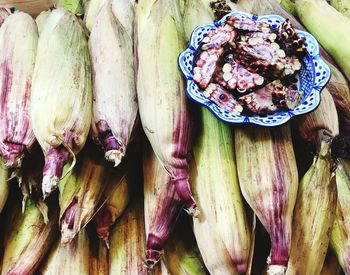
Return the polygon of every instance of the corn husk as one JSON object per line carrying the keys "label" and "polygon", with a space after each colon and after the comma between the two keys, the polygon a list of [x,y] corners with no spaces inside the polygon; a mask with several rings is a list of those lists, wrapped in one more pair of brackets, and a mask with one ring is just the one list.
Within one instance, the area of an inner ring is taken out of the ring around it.
{"label": "corn husk", "polygon": [[58,0],[14,0],[10,1],[6,0],[0,0],[0,6],[3,6],[7,8],[12,8],[14,7],[35,17],[41,12],[49,9],[55,6]]}
{"label": "corn husk", "polygon": [[152,267],[160,260],[164,246],[175,226],[178,221],[178,218],[182,210],[183,204],[177,193],[168,173],[163,168],[160,162],[155,155],[148,143],[145,143],[144,148],[143,168],[144,182],[144,200],[145,226],[147,239],[146,256],[146,262],[149,267]]}
{"label": "corn husk", "polygon": [[170,0],[159,1],[151,0],[142,0],[138,2],[136,13],[136,38],[137,91],[140,115],[143,128],[157,157],[171,177],[171,181],[189,213],[195,216],[197,212],[196,204],[191,193],[188,181],[188,158],[191,140],[191,120],[189,114],[188,104],[184,90],[185,86],[180,72],[178,68],[178,56],[185,46],[184,32],[178,2]]}
{"label": "corn husk", "polygon": [[340,275],[342,274],[342,270],[340,265],[335,255],[329,250],[328,252],[322,268],[320,275]]}
{"label": "corn husk", "polygon": [[[350,19],[339,12],[329,5],[326,1],[308,0],[295,0],[296,8],[298,16],[303,25],[307,28],[310,33],[313,34],[318,41],[331,55],[345,74],[348,80],[350,80],[350,65],[348,61],[350,58],[350,50],[347,46],[350,42],[350,35],[347,30],[350,28]],[[342,43],[337,42],[340,36],[341,37]]]}
{"label": "corn husk", "polygon": [[38,36],[37,29],[35,22],[28,14],[22,13],[17,13],[9,16],[0,29],[0,46],[1,50],[0,55],[0,126],[0,155],[6,167],[17,168],[21,166],[22,160],[26,152],[31,150],[35,139],[34,133],[29,118],[29,110],[32,80],[37,47]]}
{"label": "corn husk", "polygon": [[330,153],[329,146],[326,142],[322,142],[322,145],[319,154],[315,156],[313,164],[303,177],[300,183],[297,200],[295,205],[292,230],[292,243],[286,275],[299,274],[320,274],[326,255],[329,242],[330,234],[335,215],[337,194],[335,179]]}
{"label": "corn husk", "polygon": [[0,214],[7,200],[8,195],[9,191],[8,178],[9,174],[8,169],[7,170],[1,162],[0,165]]}
{"label": "corn husk", "polygon": [[115,222],[122,214],[127,206],[130,199],[130,192],[133,184],[132,180],[129,175],[130,173],[134,173],[132,170],[127,172],[121,173],[112,172],[109,178],[109,181],[113,182],[110,188],[106,188],[105,193],[102,198],[103,202],[103,206],[99,210],[94,217],[94,220],[96,227],[97,234],[100,239],[104,240],[107,246],[109,246],[109,242],[110,228]]}
{"label": "corn husk", "polygon": [[109,0],[91,0],[89,4],[84,17],[84,21],[86,26],[89,31],[91,31],[97,17],[102,7],[107,3],[109,3]]}
{"label": "corn husk", "polygon": [[170,274],[177,275],[185,274],[192,275],[203,275],[207,272],[205,267],[197,245],[189,223],[188,222],[187,217],[183,217],[180,222],[176,227],[165,246],[164,251],[164,261],[167,268],[170,272]]}
{"label": "corn husk", "polygon": [[346,17],[350,18],[350,1],[348,0],[330,0],[330,5],[332,6],[341,13],[345,15]]}
{"label": "corn husk", "polygon": [[21,204],[17,202],[17,207],[13,208],[14,214],[14,218],[7,226],[6,232],[6,237],[4,245],[4,253],[1,274],[33,274],[42,260],[46,255],[57,234],[57,227],[58,211],[56,204],[50,205],[51,206],[48,219],[43,216],[41,211],[34,201],[28,199],[22,215]]}
{"label": "corn husk", "polygon": [[145,248],[145,235],[144,218],[142,202],[139,197],[138,199],[133,200],[125,212],[117,222],[114,228],[111,232],[109,255],[109,274],[147,274],[147,268],[144,262]]}
{"label": "corn husk", "polygon": [[7,17],[11,14],[10,10],[7,8],[2,8],[1,6],[0,11],[0,28],[1,26],[4,22]]}
{"label": "corn husk", "polygon": [[49,15],[39,38],[37,57],[34,70],[30,112],[31,121],[35,135],[45,154],[45,162],[42,187],[44,197],[50,194],[56,187],[62,176],[63,168],[71,155],[75,160],[75,155],[83,148],[90,128],[92,110],[91,75],[87,41],[82,27],[74,15],[61,9],[56,9]]}
{"label": "corn husk", "polygon": [[43,29],[47,19],[49,16],[51,12],[49,9],[48,11],[44,11],[39,14],[36,18],[35,20],[38,28],[38,31],[39,35],[40,35]]}
{"label": "corn husk", "polygon": [[87,230],[83,229],[69,244],[63,244],[59,239],[56,243],[52,248],[46,260],[40,269],[40,274],[47,275],[57,275],[61,274],[74,275],[76,274],[87,275],[89,274],[89,261],[90,257],[89,252],[89,240]]}
{"label": "corn husk", "polygon": [[340,160],[336,172],[336,182],[338,197],[337,204],[336,215],[331,234],[331,246],[336,255],[341,266],[344,272],[347,274],[350,272],[350,249],[349,251],[350,243],[349,235],[350,229],[350,218],[348,214],[350,207],[350,161],[346,160]]}
{"label": "corn husk", "polygon": [[303,140],[319,144],[321,140],[328,140],[332,139],[339,134],[339,127],[337,111],[332,97],[326,88],[320,95],[321,99],[320,105],[316,110],[293,121],[293,125],[297,127],[299,135]]}
{"label": "corn husk", "polygon": [[284,274],[288,262],[291,243],[293,209],[296,201],[298,186],[298,173],[292,144],[290,128],[289,124],[286,125],[271,129],[252,127],[245,128],[237,127],[235,130],[235,144],[237,168],[240,187],[244,197],[262,224],[270,235],[271,243],[271,254],[268,260],[268,274]]}
{"label": "corn husk", "polygon": [[82,0],[58,0],[57,5],[57,7],[63,8],[72,13],[79,15],[85,14],[83,2]]}
{"label": "corn husk", "polygon": [[108,249],[103,240],[98,239],[98,238],[95,233],[95,231],[89,230],[90,249],[89,270],[89,274],[92,275],[108,275]]}
{"label": "corn husk", "polygon": [[[113,162],[115,166],[119,165],[124,156],[132,134],[137,122],[137,114],[138,110],[136,98],[136,93],[133,58],[133,42],[132,38],[126,30],[123,25],[125,18],[121,17],[115,17],[112,11],[112,5],[108,3],[101,8],[99,15],[98,14],[90,34],[89,47],[92,62],[93,76],[93,90],[94,94],[92,131],[94,139],[103,146],[105,156],[107,160]],[[131,6],[128,6],[129,0],[124,1],[118,1],[120,10],[124,10],[126,15],[133,19],[133,10]],[[125,3],[124,7],[121,3]],[[132,26],[132,20],[130,24]]]}
{"label": "corn husk", "polygon": [[71,174],[64,178],[59,184],[60,198],[59,196],[60,212],[60,219],[61,241],[64,243],[70,242],[79,232],[92,218],[95,212],[106,187],[111,184],[117,184],[116,174],[112,167],[107,166],[103,158],[103,156],[94,154],[96,147],[89,144],[84,150],[78,159],[78,163],[74,168]]}

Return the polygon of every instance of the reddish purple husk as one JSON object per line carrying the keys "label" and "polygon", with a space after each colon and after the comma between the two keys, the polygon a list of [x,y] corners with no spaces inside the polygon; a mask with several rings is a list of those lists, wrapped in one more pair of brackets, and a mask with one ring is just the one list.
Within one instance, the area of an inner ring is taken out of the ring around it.
{"label": "reddish purple husk", "polygon": [[2,157],[5,166],[9,168],[17,168],[21,166],[22,160],[26,151],[26,147],[22,144],[17,144],[9,142],[3,142],[6,148],[1,148],[3,146],[0,146],[0,156]]}
{"label": "reddish purple husk", "polygon": [[113,135],[112,131],[107,122],[103,120],[101,120],[97,123],[96,124],[96,128],[98,132],[98,139],[99,141],[102,145],[105,151],[106,152],[114,150],[118,150],[118,151],[122,149],[122,147],[118,142]]}
{"label": "reddish purple husk", "polygon": [[78,200],[79,199],[75,198],[73,200],[67,208],[61,218],[60,222],[61,238],[61,242],[63,243],[67,243],[71,241],[73,239],[77,232],[74,231],[75,220],[75,216],[78,205]]}
{"label": "reddish purple husk", "polygon": [[97,213],[93,219],[94,221],[98,237],[106,242],[107,246],[108,246],[109,237],[109,233],[111,225],[113,225],[114,222],[113,215],[110,209],[107,205],[104,205]]}
{"label": "reddish purple husk", "polygon": [[50,148],[47,153],[45,159],[45,163],[43,172],[43,176],[42,189],[44,198],[57,188],[57,184],[62,176],[64,166],[68,162],[70,153],[67,150],[63,145],[58,146],[60,147],[54,148]]}
{"label": "reddish purple husk", "polygon": [[151,220],[150,229],[147,237],[146,256],[146,262],[149,268],[153,268],[154,265],[160,260],[161,256],[161,252],[163,248],[165,243],[169,237],[173,230],[183,209],[184,205],[180,197],[178,196],[173,184],[169,184],[169,189],[165,197],[163,196],[162,200],[159,200],[159,207],[156,214],[152,216],[155,217]]}

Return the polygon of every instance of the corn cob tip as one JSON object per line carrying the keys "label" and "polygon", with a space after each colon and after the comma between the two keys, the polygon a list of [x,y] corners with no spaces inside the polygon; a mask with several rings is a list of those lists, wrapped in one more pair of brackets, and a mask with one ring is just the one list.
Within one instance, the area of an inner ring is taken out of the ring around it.
{"label": "corn cob tip", "polygon": [[104,241],[107,247],[108,249],[109,247],[109,238],[110,234],[109,231],[111,226],[114,223],[116,216],[115,212],[113,208],[106,205],[104,205],[100,211],[98,211],[94,218],[94,220],[98,237],[99,238]]}
{"label": "corn cob tip", "polygon": [[270,275],[284,275],[286,272],[286,267],[281,265],[269,265],[267,270],[267,274]]}
{"label": "corn cob tip", "polygon": [[193,205],[193,206],[189,208],[187,208],[183,209],[191,216],[195,218],[199,216],[200,212],[197,206],[195,205]]}
{"label": "corn cob tip", "polygon": [[67,243],[71,242],[77,233],[74,229],[76,211],[78,206],[77,199],[74,199],[72,203],[68,206],[66,210],[62,216],[60,223],[61,233],[61,243]]}
{"label": "corn cob tip", "polygon": [[114,167],[117,167],[120,163],[124,156],[124,152],[119,150],[109,150],[111,151],[106,151],[105,156],[106,160],[110,162],[114,162]]}

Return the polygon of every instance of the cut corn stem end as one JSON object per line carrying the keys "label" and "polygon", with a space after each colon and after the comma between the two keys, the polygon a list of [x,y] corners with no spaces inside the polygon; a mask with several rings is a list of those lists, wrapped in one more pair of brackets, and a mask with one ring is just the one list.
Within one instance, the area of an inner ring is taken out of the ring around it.
{"label": "cut corn stem end", "polygon": [[146,251],[146,263],[148,267],[149,268],[153,268],[153,267],[160,259],[162,255],[162,251],[163,243],[158,237],[153,234],[149,234],[147,240],[147,247],[148,249]]}
{"label": "cut corn stem end", "polygon": [[66,148],[61,145],[57,148],[52,148],[48,150],[45,161],[45,167],[44,165],[42,188],[44,198],[50,195],[57,187],[58,182],[61,178],[64,166],[68,162],[69,158],[69,153]]}
{"label": "cut corn stem end", "polygon": [[284,275],[286,271],[286,267],[281,265],[269,265],[267,270],[267,274],[270,275]]}
{"label": "cut corn stem end", "polygon": [[124,156],[124,152],[120,150],[109,150],[111,151],[106,151],[105,156],[106,160],[110,162],[114,162],[114,167],[117,167],[120,163]]}
{"label": "cut corn stem end", "polygon": [[25,146],[21,144],[7,143],[3,143],[6,148],[0,151],[3,159],[4,164],[6,168],[19,168],[21,165],[24,156],[25,150]]}

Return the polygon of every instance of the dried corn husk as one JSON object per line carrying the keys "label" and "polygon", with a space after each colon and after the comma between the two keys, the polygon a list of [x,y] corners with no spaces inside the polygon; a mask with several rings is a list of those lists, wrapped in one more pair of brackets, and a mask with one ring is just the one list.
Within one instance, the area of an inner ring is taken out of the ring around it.
{"label": "dried corn husk", "polygon": [[16,7],[16,8],[33,16],[37,16],[39,13],[52,7],[55,6],[58,0],[10,0],[12,1],[6,0],[0,0],[0,6],[4,6],[8,8]]}

